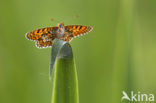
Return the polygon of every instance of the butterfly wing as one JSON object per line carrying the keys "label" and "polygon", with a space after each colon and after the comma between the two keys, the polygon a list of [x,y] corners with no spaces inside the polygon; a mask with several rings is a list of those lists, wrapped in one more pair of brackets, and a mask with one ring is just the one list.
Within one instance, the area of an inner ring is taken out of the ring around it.
{"label": "butterfly wing", "polygon": [[52,41],[48,41],[44,42],[44,40],[40,39],[36,41],[36,47],[39,48],[44,48],[52,46]]}
{"label": "butterfly wing", "polygon": [[46,27],[48,28],[43,28],[39,29],[26,33],[26,38],[29,40],[36,40],[40,39],[42,35],[47,34],[52,34],[50,35],[55,34],[56,29],[58,29],[58,27]]}
{"label": "butterfly wing", "polygon": [[65,30],[70,33],[67,34],[69,34],[65,40],[66,41],[71,41],[72,38],[75,37],[86,34],[87,33],[91,31],[92,29],[92,27],[90,26],[76,25],[68,25],[70,26],[65,26]]}
{"label": "butterfly wing", "polygon": [[39,29],[26,33],[26,37],[29,41],[30,40],[36,41],[36,46],[39,48],[43,48],[47,47],[52,46],[52,39],[53,41],[56,37],[56,32],[58,28],[59,27],[49,27],[47,28],[43,28]]}

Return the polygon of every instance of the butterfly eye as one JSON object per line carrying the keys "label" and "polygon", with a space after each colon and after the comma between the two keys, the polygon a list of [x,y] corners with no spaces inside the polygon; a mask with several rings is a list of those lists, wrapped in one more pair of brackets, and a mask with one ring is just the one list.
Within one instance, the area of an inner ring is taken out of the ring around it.
{"label": "butterfly eye", "polygon": [[62,28],[62,26],[63,25],[59,24],[59,28]]}

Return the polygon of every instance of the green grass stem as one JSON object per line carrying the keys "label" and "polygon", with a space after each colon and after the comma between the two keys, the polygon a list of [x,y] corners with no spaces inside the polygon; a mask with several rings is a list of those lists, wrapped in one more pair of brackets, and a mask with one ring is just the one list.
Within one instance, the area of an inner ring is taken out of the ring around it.
{"label": "green grass stem", "polygon": [[[51,61],[51,67],[50,72],[51,70],[50,77],[52,77],[52,99],[52,103],[79,103],[78,89],[78,85],[77,74],[75,65],[73,56],[72,49],[69,43],[67,43],[61,40],[56,39],[54,42],[53,48],[52,49],[52,53],[51,60],[55,60],[53,61]],[[53,68],[54,66],[54,69],[52,69]],[[52,74],[52,76],[51,75]]]}

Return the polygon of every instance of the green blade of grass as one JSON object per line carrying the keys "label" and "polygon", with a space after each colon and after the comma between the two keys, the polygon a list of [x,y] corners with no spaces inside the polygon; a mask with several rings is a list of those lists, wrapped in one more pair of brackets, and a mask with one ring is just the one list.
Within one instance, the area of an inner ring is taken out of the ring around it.
{"label": "green blade of grass", "polygon": [[51,56],[50,67],[49,78],[51,81],[51,77],[53,69],[53,68],[55,65],[56,58],[59,53],[59,52],[64,45],[65,43],[66,45],[66,42],[62,40],[56,39],[55,39],[51,52]]}
{"label": "green blade of grass", "polygon": [[[78,85],[77,74],[76,70],[73,56],[72,49],[69,43],[67,43],[61,40],[56,39],[54,42],[53,48],[52,49],[52,53],[51,60],[54,60],[52,64],[51,62],[51,70],[53,66],[54,67],[55,67],[52,72],[52,103],[79,103],[78,89]],[[55,62],[56,60],[56,64]]]}

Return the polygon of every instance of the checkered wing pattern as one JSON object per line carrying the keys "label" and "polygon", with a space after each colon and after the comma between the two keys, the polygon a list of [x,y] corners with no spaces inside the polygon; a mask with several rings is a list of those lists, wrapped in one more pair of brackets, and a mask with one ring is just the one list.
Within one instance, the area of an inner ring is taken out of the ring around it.
{"label": "checkered wing pattern", "polygon": [[76,25],[68,25],[70,26],[65,26],[65,29],[68,33],[69,31],[69,34],[67,38],[66,37],[65,41],[71,41],[73,37],[77,37],[81,35],[83,35],[91,31],[92,29],[92,27],[90,26]]}

